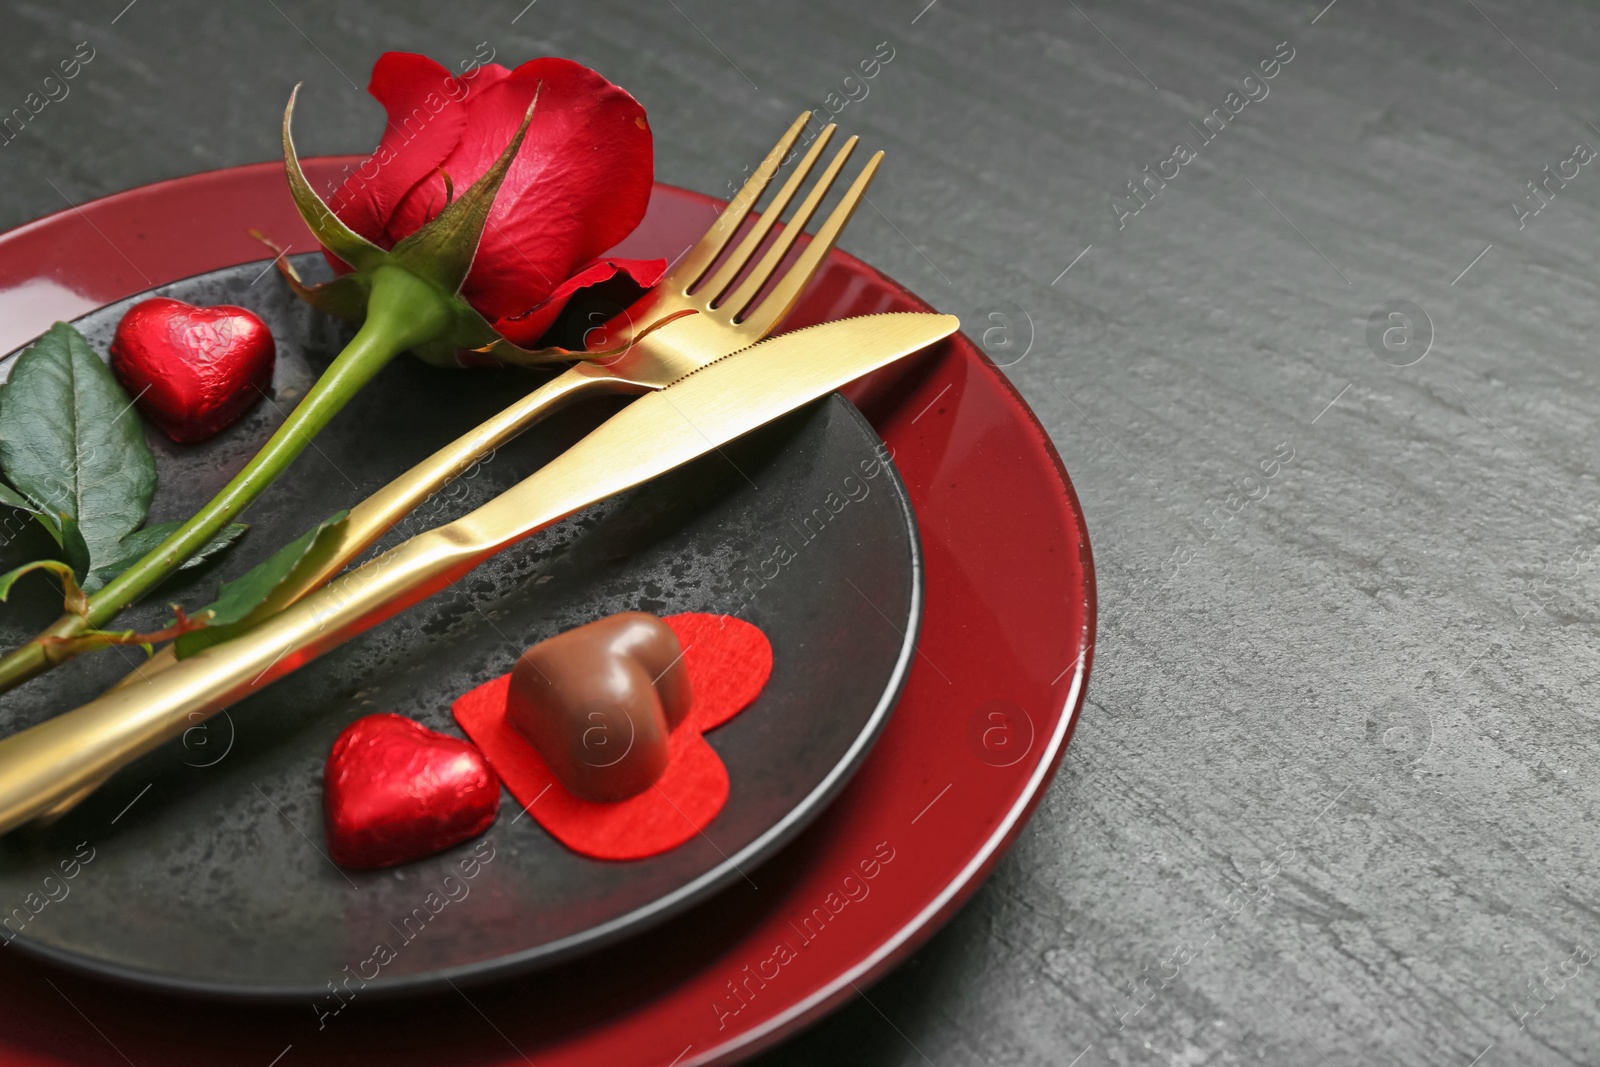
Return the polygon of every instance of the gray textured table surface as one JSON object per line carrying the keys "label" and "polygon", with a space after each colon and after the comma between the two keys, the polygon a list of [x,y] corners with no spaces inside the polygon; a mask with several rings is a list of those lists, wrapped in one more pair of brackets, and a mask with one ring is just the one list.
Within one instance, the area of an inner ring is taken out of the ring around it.
{"label": "gray textured table surface", "polygon": [[[1592,1064],[1600,1061],[1600,976],[1585,964],[1600,940],[1594,680],[1600,673],[1594,438],[1600,395],[1590,334],[1600,320],[1600,179],[1584,161],[1598,144],[1600,11],[1571,1],[1297,2],[767,2],[249,3],[100,0],[64,8],[10,0],[0,35],[0,110],[10,110],[80,40],[97,54],[72,91],[0,151],[0,229],[108,192],[198,170],[273,158],[281,101],[299,78],[319,104],[299,132],[305,153],[360,151],[375,142],[381,113],[357,86],[386,47],[468,58],[486,40],[503,61],[559,53],[596,66],[651,109],[661,179],[713,192],[801,106],[820,104],[883,41],[895,56],[839,120],[891,158],[843,244],[949,311],[1009,300],[1030,316],[1035,342],[1011,373],[1059,445],[1089,516],[1103,609],[1095,672],[1076,740],[1030,828],[970,906],[898,973],[762,1063],[979,1064]],[[1126,184],[1155,173],[1137,201]]]}

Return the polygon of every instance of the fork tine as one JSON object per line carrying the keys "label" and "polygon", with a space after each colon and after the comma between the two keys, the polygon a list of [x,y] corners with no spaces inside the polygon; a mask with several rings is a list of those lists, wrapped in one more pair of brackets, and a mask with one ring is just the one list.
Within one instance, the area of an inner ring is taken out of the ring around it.
{"label": "fork tine", "polygon": [[801,132],[813,116],[809,110],[800,114],[709,229],[662,282],[663,286],[686,292],[696,284],[737,232],[742,222],[773,178]]}
{"label": "fork tine", "polygon": [[885,154],[879,150],[871,158],[794,265],[759,306],[751,310],[744,324],[765,331],[784,317],[793,306],[825,257],[831,250],[863,198]]}
{"label": "fork tine", "polygon": [[759,248],[811,171],[824,148],[836,129],[835,124],[827,124],[820,133],[780,190],[768,205],[751,231],[712,278],[695,296],[713,307],[735,281],[743,268]]}
{"label": "fork tine", "polygon": [[835,155],[771,247],[734,293],[725,301],[725,310],[737,321],[747,305],[753,300],[771,278],[837,178],[839,173],[858,143],[857,136],[851,136]]}

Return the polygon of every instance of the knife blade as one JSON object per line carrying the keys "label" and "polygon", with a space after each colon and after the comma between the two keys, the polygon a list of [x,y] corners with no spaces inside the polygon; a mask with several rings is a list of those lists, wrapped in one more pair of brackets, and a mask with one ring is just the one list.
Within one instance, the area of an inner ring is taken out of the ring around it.
{"label": "knife blade", "polygon": [[214,646],[138,684],[113,690],[90,703],[0,740],[0,834],[103,782],[115,770],[292,670],[452,584],[495,553],[584,508],[668,472],[856,379],[924,348],[960,328],[955,316],[918,313],[886,313],[831,322],[773,337],[714,362],[631,403],[553,461],[489,502],[451,523],[419,535],[349,572],[238,638]]}

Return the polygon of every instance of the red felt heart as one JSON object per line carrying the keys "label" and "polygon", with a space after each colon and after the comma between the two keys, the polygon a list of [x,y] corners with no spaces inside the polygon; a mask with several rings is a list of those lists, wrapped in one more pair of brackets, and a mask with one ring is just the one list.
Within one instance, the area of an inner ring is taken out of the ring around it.
{"label": "red felt heart", "polygon": [[727,616],[686,612],[663,619],[679,638],[694,700],[686,720],[670,733],[668,766],[660,779],[645,791],[618,803],[595,803],[575,797],[557,781],[535,749],[516,730],[506,717],[510,674],[484,683],[456,700],[452,710],[457,721],[485,755],[517,800],[546,830],[574,851],[599,859],[620,860],[638,859],[665,852],[692,838],[712,822],[728,798],[730,783],[723,761],[700,734],[732,719],[756,698],[771,674],[773,660],[770,642],[755,625]]}
{"label": "red felt heart", "polygon": [[193,443],[212,437],[239,417],[270,388],[275,360],[275,342],[267,326],[253,313],[237,306],[196,307],[176,300],[157,297],[138,302],[121,319],[110,349],[112,371],[143,413],[176,442]]}
{"label": "red felt heart", "polygon": [[470,743],[429,730],[404,716],[386,713],[362,717],[344,730],[334,744],[324,770],[325,831],[333,861],[351,868],[387,867],[426,856],[480,834],[494,822],[500,802],[500,784],[494,770]]}

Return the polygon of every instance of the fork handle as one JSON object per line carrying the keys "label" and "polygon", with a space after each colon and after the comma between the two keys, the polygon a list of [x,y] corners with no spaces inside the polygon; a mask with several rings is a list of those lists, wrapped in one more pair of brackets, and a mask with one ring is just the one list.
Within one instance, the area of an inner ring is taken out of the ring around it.
{"label": "fork handle", "polygon": [[[352,508],[338,533],[340,539],[318,567],[294,576],[297,584],[278,593],[288,605],[327,583],[408,515],[482,459],[552,413],[581,398],[596,393],[629,391],[629,383],[580,362],[446,445]],[[148,680],[178,663],[173,646],[169,645],[116,683],[118,689]],[[70,802],[49,815],[59,815],[72,806]]]}
{"label": "fork handle", "polygon": [[353,507],[346,519],[341,543],[320,570],[314,572],[293,595],[294,601],[324,584],[444,486],[458,478],[478,462],[563,406],[591,393],[624,391],[625,383],[581,361],[443,447]]}
{"label": "fork handle", "polygon": [[96,700],[0,740],[0,835],[46,813],[62,810],[119,769],[243,697],[452,584],[497,550],[454,524],[412,538],[261,623],[247,637],[218,644],[148,679],[147,685],[114,689]]}

